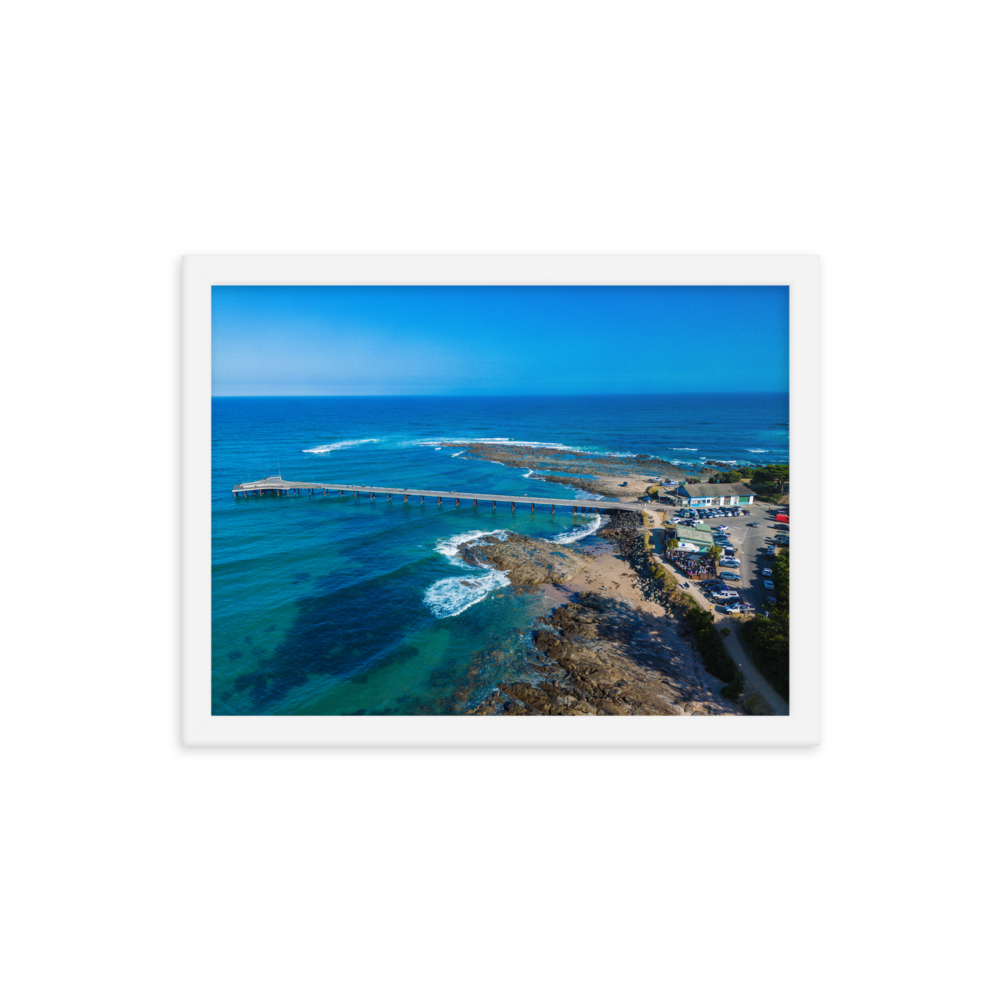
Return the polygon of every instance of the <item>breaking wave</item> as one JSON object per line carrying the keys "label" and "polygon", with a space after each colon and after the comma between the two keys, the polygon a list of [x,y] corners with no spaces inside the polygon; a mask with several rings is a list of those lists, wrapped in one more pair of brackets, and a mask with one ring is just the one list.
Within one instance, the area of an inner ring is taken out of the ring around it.
{"label": "breaking wave", "polygon": [[768,453],[771,449],[757,449],[751,448],[746,450],[751,453]]}
{"label": "breaking wave", "polygon": [[591,514],[585,515],[588,519],[588,523],[583,525],[578,525],[553,537],[552,542],[560,544],[570,544],[590,535],[599,530],[603,522],[602,514]]}
{"label": "breaking wave", "polygon": [[469,575],[465,577],[451,577],[438,581],[427,588],[422,601],[438,619],[456,616],[483,600],[493,591],[509,584],[509,580],[506,574],[498,570],[492,570],[483,575]]}
{"label": "breaking wave", "polygon": [[376,443],[382,439],[356,439],[337,442],[308,449],[302,449],[303,453],[320,454],[325,454],[345,448],[357,446],[369,443]]}
{"label": "breaking wave", "polygon": [[490,532],[474,529],[469,531],[454,535],[440,541],[435,546],[435,551],[446,558],[455,567],[468,568],[458,555],[459,546],[465,543],[472,542],[489,534],[498,537],[502,540],[506,539],[509,533],[506,529]]}
{"label": "breaking wave", "polygon": [[505,539],[509,533],[505,530],[491,532],[472,530],[439,541],[434,548],[452,565],[466,570],[464,575],[442,579],[429,586],[424,593],[423,602],[435,617],[444,618],[456,616],[484,599],[492,591],[510,584],[506,572],[494,569],[479,569],[466,565],[458,555],[459,546],[464,543],[472,542],[489,534]]}

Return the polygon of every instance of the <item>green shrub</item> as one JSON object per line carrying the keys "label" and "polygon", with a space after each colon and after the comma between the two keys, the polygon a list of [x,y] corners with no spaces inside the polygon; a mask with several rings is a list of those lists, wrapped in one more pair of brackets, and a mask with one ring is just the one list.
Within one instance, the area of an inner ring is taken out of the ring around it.
{"label": "green shrub", "polygon": [[771,612],[770,617],[756,616],[742,626],[741,638],[756,666],[777,692],[787,699],[789,695],[789,619],[787,611],[778,609]]}
{"label": "green shrub", "polygon": [[742,695],[744,684],[744,679],[742,674],[737,671],[737,676],[734,681],[724,686],[721,690],[721,695],[731,701],[738,701]]}
{"label": "green shrub", "polygon": [[685,612],[685,621],[692,628],[695,645],[701,655],[709,673],[731,685],[739,681],[742,690],[742,677],[735,662],[725,648],[721,636],[714,626],[714,618],[711,612],[702,609],[691,599],[692,606]]}

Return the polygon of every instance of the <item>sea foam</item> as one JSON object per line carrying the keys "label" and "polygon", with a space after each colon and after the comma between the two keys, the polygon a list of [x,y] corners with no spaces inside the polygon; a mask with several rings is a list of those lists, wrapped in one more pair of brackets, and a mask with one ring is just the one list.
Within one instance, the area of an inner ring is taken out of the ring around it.
{"label": "sea foam", "polygon": [[505,539],[509,533],[505,530],[490,532],[471,530],[439,541],[434,548],[452,565],[466,570],[465,575],[445,578],[430,585],[424,593],[423,602],[435,617],[443,618],[456,616],[484,599],[492,591],[509,584],[509,580],[505,572],[493,569],[484,570],[466,565],[458,554],[459,546],[464,543],[472,542],[489,534]]}
{"label": "sea foam", "polygon": [[602,516],[598,514],[592,514],[590,515],[585,515],[588,519],[588,523],[583,525],[578,525],[553,537],[552,542],[560,544],[570,544],[590,535],[598,531],[603,522]]}
{"label": "sea foam", "polygon": [[459,546],[465,543],[472,542],[489,534],[505,540],[509,533],[506,529],[490,532],[475,529],[457,534],[439,541],[435,546],[435,550],[449,561],[454,566],[466,568],[465,564],[458,554]]}
{"label": "sea foam", "polygon": [[345,448],[357,446],[369,443],[376,443],[381,439],[358,439],[337,442],[308,449],[302,449],[303,453],[320,454],[324,454]]}
{"label": "sea foam", "polygon": [[[438,581],[427,588],[422,601],[436,618],[444,618],[456,616],[483,600],[493,591],[509,584],[509,580],[506,574],[498,570],[492,570],[485,574],[468,575],[464,577],[451,577]],[[475,585],[470,587],[464,581]]]}

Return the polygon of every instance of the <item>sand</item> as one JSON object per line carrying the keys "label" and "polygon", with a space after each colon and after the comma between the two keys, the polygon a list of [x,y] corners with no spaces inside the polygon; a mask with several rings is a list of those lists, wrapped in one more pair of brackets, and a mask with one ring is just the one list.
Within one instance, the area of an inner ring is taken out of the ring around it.
{"label": "sand", "polygon": [[548,584],[541,589],[553,605],[569,603],[578,594],[588,591],[594,591],[634,602],[641,613],[659,619],[666,617],[666,611],[660,604],[645,600],[637,575],[622,556],[618,555],[613,544],[604,542],[587,550],[596,558],[584,570],[565,583],[558,585]]}

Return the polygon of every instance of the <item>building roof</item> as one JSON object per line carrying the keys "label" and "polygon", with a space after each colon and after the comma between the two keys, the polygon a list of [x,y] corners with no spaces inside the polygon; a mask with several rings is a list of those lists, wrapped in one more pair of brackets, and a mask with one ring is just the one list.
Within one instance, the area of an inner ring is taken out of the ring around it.
{"label": "building roof", "polygon": [[686,527],[688,526],[677,525],[674,530],[679,541],[693,543],[701,546],[710,547],[714,543],[712,534],[709,529],[698,526]]}
{"label": "building roof", "polygon": [[684,492],[687,496],[696,498],[724,496],[756,495],[752,488],[744,483],[689,483],[678,488],[678,492]]}

